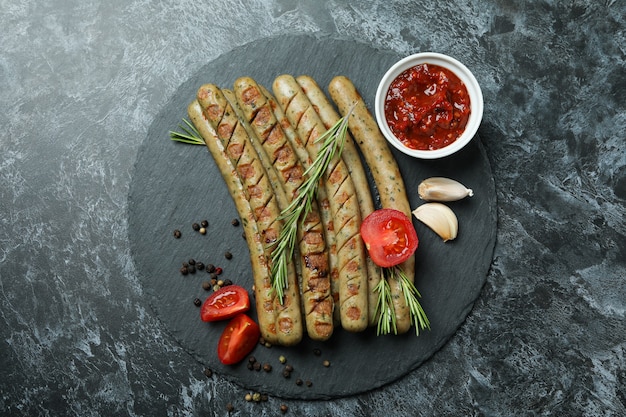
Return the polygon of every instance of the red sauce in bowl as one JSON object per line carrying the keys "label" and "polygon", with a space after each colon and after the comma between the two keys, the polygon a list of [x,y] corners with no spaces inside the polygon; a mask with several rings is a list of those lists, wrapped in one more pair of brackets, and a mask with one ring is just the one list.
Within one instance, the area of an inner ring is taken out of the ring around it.
{"label": "red sauce in bowl", "polygon": [[433,150],[442,148],[454,142],[463,133],[470,114],[470,98],[464,83],[451,71],[443,67],[430,64],[420,64],[403,71],[391,84],[386,95],[384,110],[387,123],[394,135],[408,148],[420,150]]}

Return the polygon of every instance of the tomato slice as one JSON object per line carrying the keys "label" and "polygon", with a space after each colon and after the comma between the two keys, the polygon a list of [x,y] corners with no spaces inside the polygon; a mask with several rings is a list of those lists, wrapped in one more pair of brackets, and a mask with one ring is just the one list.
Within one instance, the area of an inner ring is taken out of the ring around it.
{"label": "tomato slice", "polygon": [[254,348],[258,343],[260,335],[260,329],[257,323],[244,313],[240,313],[233,318],[227,325],[219,339],[217,351],[219,360],[225,365],[229,365],[237,363],[244,359]]}
{"label": "tomato slice", "polygon": [[418,246],[418,237],[411,221],[404,213],[394,209],[381,209],[373,212],[365,218],[362,222],[360,230],[362,238],[372,259],[378,266],[385,267],[391,267],[399,264],[405,261],[414,253]]}
{"label": "tomato slice", "polygon": [[229,319],[240,313],[247,311],[250,307],[250,300],[247,290],[240,286],[233,284],[221,288],[210,295],[203,304],[200,311],[201,319],[206,322],[211,322]]}

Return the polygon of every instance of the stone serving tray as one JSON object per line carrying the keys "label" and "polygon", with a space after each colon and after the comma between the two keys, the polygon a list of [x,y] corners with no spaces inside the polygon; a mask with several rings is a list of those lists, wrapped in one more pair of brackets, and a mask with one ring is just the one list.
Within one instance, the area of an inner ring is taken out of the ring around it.
{"label": "stone serving tray", "polygon": [[[416,255],[416,286],[422,295],[421,302],[431,322],[431,330],[416,335],[413,331],[401,336],[376,336],[374,328],[356,335],[337,329],[329,342],[321,343],[305,338],[298,346],[289,348],[258,346],[253,353],[259,362],[272,364],[272,372],[249,370],[246,365],[224,366],[217,360],[216,345],[225,323],[203,323],[199,317],[199,309],[193,302],[195,298],[205,299],[209,294],[200,285],[210,277],[204,270],[184,277],[178,272],[182,263],[190,258],[223,267],[223,277],[250,289],[252,285],[248,250],[240,228],[230,223],[238,215],[221,176],[205,147],[177,143],[169,140],[169,132],[178,128],[186,114],[186,108],[201,84],[212,83],[229,89],[238,76],[250,76],[270,89],[274,78],[283,73],[311,75],[323,89],[335,75],[345,75],[352,79],[371,110],[378,82],[387,69],[402,56],[350,40],[304,35],[262,39],[235,49],[210,62],[188,80],[184,81],[155,119],[138,152],[129,193],[129,237],[134,261],[148,301],[168,332],[200,364],[250,390],[284,398],[307,399],[328,399],[362,393],[392,382],[416,369],[442,347],[464,322],[483,286],[492,261],[497,223],[495,185],[487,157],[478,137],[455,156],[433,161],[414,160],[392,149],[402,172],[412,208],[422,204],[417,194],[418,182],[430,176],[447,176],[458,180],[475,191],[472,198],[449,204],[459,218],[459,235],[456,240],[445,243],[421,223],[414,221],[420,242]],[[295,369],[288,380],[282,376],[283,365],[277,360],[282,354]],[[191,223],[209,220],[208,234],[202,235],[192,230]],[[180,229],[183,237],[175,239],[172,232]],[[230,261],[223,256],[226,250],[234,255]],[[305,383],[295,384],[298,377]],[[331,366],[322,365],[326,359]]]}

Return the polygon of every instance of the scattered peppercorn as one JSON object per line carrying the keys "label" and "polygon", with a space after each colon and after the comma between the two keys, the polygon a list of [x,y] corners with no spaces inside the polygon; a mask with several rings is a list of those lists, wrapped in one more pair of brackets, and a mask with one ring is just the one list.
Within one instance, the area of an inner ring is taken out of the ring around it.
{"label": "scattered peppercorn", "polygon": [[194,301],[194,305],[198,307],[201,306],[202,303],[200,299],[199,298],[195,298]]}
{"label": "scattered peppercorn", "polygon": [[177,239],[179,239],[182,235],[181,231],[177,229],[175,231],[174,229],[173,236]]}
{"label": "scattered peppercorn", "polygon": [[203,281],[202,286],[202,287],[205,291],[209,291],[212,287],[209,281]]}
{"label": "scattered peppercorn", "polygon": [[216,268],[215,267],[214,265],[209,263],[209,264],[206,265],[206,269],[207,273],[214,273]]}
{"label": "scattered peppercorn", "polygon": [[311,381],[309,380],[308,379],[305,383],[307,387],[311,387],[313,385]]}
{"label": "scattered peppercorn", "polygon": [[193,265],[189,265],[188,269],[187,267],[189,273],[191,274],[195,274],[196,272],[196,267]]}
{"label": "scattered peppercorn", "polygon": [[204,368],[204,369],[203,373],[204,371],[205,376],[210,377],[208,378],[212,377],[213,373],[211,369],[207,368]]}
{"label": "scattered peppercorn", "polygon": [[196,263],[195,259],[191,258],[188,260],[188,264],[191,265],[195,265]]}
{"label": "scattered peppercorn", "polygon": [[200,227],[201,226],[197,223],[193,223],[192,225],[192,229],[195,231],[199,231]]}
{"label": "scattered peppercorn", "polygon": [[235,219],[232,219],[231,224],[236,227],[239,226],[240,223],[238,219],[237,218],[233,218]]}
{"label": "scattered peppercorn", "polygon": [[224,255],[227,260],[231,260],[233,256],[231,252],[227,251],[224,254]]}
{"label": "scattered peppercorn", "polygon": [[208,221],[206,220],[202,220],[200,224],[202,228],[207,228],[209,225]]}
{"label": "scattered peppercorn", "polygon": [[256,371],[260,371],[261,369],[261,363],[259,362],[255,362],[253,365],[253,369]]}
{"label": "scattered peppercorn", "polygon": [[313,349],[313,351],[314,355],[319,356],[321,355],[321,350],[318,348],[317,348]]}
{"label": "scattered peppercorn", "polygon": [[261,394],[257,392],[255,392],[252,396],[252,400],[255,402],[260,402],[262,398]]}
{"label": "scattered peppercorn", "polygon": [[286,363],[286,357],[282,355],[279,358],[279,362],[282,364]]}
{"label": "scattered peppercorn", "polygon": [[328,360],[324,360],[323,362],[323,366],[325,367],[329,367],[330,365],[330,361]]}
{"label": "scattered peppercorn", "polygon": [[294,369],[292,365],[289,364],[285,366],[285,369],[290,372],[293,372]]}
{"label": "scattered peppercorn", "polygon": [[269,396],[266,394],[261,394],[261,401],[266,402],[269,400]]}
{"label": "scattered peppercorn", "polygon": [[183,267],[180,268],[180,273],[183,275],[187,275],[189,272],[188,267],[183,266]]}
{"label": "scattered peppercorn", "polygon": [[223,269],[220,267],[216,267],[215,270],[215,274],[220,275],[223,273]]}
{"label": "scattered peppercorn", "polygon": [[205,267],[204,263],[200,262],[196,262],[196,265],[195,265],[198,270],[203,270]]}
{"label": "scattered peppercorn", "polygon": [[282,375],[284,378],[289,379],[291,376],[291,372],[287,371],[288,370],[283,370]]}
{"label": "scattered peppercorn", "polygon": [[227,403],[226,408],[227,411],[230,412],[234,411],[235,408],[234,407],[232,403]]}
{"label": "scattered peppercorn", "polygon": [[247,393],[244,398],[245,398],[245,400],[249,402],[252,401],[252,395],[251,393]]}
{"label": "scattered peppercorn", "polygon": [[266,362],[263,366],[263,370],[266,372],[270,372],[272,371],[272,367],[271,364],[267,363]]}
{"label": "scattered peppercorn", "polygon": [[285,404],[281,404],[280,406],[280,410],[284,415],[288,410],[288,406]]}
{"label": "scattered peppercorn", "polygon": [[297,378],[295,382],[297,384],[295,385],[301,386],[303,383],[302,379],[298,378]]}
{"label": "scattered peppercorn", "polygon": [[206,228],[202,227],[199,229],[199,233],[203,235],[206,234]]}
{"label": "scattered peppercorn", "polygon": [[228,286],[233,284],[232,280],[228,279],[227,279],[223,281],[223,286]]}

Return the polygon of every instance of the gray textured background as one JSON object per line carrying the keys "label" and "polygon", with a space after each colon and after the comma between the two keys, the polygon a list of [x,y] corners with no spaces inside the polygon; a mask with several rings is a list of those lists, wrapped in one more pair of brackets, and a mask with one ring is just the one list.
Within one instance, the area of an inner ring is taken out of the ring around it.
{"label": "gray textured background", "polygon": [[329,402],[287,402],[292,415],[326,416],[407,415],[546,415],[617,416],[626,414],[626,227],[624,218],[626,195],[626,65],[626,7],[622,1],[385,1],[204,1],[55,1],[45,2],[0,0],[0,369],[0,413],[4,415],[226,415],[226,402],[235,404],[235,415],[277,415],[281,399],[273,398],[263,405],[245,403],[243,390],[217,378],[206,379],[200,366],[168,336],[146,303],[130,254],[127,233],[127,197],[135,155],[154,117],[180,84],[211,60],[237,46],[268,36],[319,32],[360,40],[404,54],[428,49],[453,55],[470,67],[482,85],[485,100],[485,117],[479,133],[492,163],[498,198],[498,244],[486,287],[464,326],[427,364],[400,381],[375,392]]}

